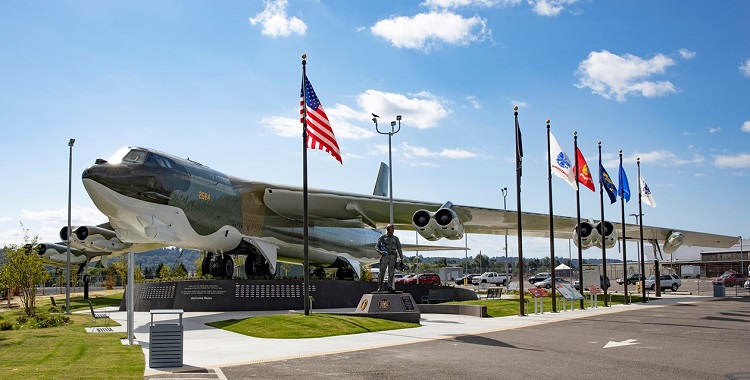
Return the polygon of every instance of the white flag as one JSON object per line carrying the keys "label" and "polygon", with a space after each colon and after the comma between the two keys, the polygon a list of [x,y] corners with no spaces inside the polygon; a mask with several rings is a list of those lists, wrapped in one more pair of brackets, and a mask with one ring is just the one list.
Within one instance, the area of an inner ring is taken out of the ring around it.
{"label": "white flag", "polygon": [[656,204],[653,198],[650,190],[643,177],[641,176],[640,175],[641,200],[646,204],[652,207],[656,207]]}
{"label": "white flag", "polygon": [[548,153],[548,158],[550,161],[552,172],[557,176],[563,179],[575,189],[577,189],[577,184],[575,180],[575,174],[571,171],[572,165],[571,161],[562,149],[555,138],[550,131],[550,150]]}

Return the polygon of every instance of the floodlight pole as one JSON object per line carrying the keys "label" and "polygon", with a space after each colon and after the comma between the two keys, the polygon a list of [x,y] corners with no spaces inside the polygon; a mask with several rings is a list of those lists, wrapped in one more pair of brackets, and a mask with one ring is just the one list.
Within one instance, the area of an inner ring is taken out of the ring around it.
{"label": "floodlight pole", "polygon": [[[391,131],[382,132],[379,130],[377,120],[378,116],[374,115],[372,120],[375,124],[376,130],[379,134],[388,134],[389,154],[389,212],[390,216],[389,223],[392,224],[394,223],[393,205],[393,199],[392,160],[392,136],[400,131],[400,123],[402,118],[401,114],[396,116],[396,121],[390,121]],[[395,128],[397,124],[399,128]]]}
{"label": "floodlight pole", "polygon": [[69,154],[69,175],[68,198],[67,223],[67,250],[66,261],[67,265],[66,278],[66,294],[65,313],[70,314],[70,265],[70,260],[71,252],[70,247],[71,235],[71,202],[72,180],[72,150],[76,139],[71,138],[68,144],[70,153]]}

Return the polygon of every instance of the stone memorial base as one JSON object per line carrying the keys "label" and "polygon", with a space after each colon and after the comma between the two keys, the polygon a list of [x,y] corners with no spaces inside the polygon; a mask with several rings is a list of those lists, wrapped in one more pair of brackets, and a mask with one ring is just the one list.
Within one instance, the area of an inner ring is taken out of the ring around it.
{"label": "stone memorial base", "polygon": [[386,319],[391,320],[407,322],[420,323],[421,314],[417,304],[410,293],[404,293],[400,291],[390,292],[377,291],[363,295],[354,313],[355,315]]}

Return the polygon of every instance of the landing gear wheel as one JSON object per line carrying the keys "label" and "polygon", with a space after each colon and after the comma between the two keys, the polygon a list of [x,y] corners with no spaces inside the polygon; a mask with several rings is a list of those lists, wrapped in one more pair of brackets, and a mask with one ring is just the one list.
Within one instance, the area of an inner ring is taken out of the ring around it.
{"label": "landing gear wheel", "polygon": [[224,255],[224,256],[221,260],[221,271],[223,272],[223,276],[222,277],[232,278],[234,273],[234,262],[231,256],[229,255]]}
{"label": "landing gear wheel", "polygon": [[201,272],[203,276],[211,274],[210,266],[213,255],[213,253],[208,251],[202,261],[201,268]]}
{"label": "landing gear wheel", "polygon": [[312,275],[317,278],[324,278],[326,275],[325,271],[323,268],[319,267],[313,270]]}
{"label": "landing gear wheel", "polygon": [[268,264],[263,255],[253,250],[246,258],[245,265],[245,273],[248,278],[257,277],[271,277],[270,268]]}
{"label": "landing gear wheel", "polygon": [[353,280],[354,278],[354,274],[352,269],[346,268],[341,267],[337,269],[336,274],[337,279],[342,280]]}

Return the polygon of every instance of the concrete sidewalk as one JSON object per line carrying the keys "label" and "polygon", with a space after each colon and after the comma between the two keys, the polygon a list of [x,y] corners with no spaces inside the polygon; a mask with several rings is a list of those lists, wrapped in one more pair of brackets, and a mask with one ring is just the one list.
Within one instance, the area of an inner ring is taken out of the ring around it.
{"label": "concrete sidewalk", "polygon": [[[207,322],[234,319],[242,319],[254,316],[288,313],[284,311],[247,312],[184,312],[182,320],[184,328],[183,367],[154,369],[149,367],[149,328],[152,314],[145,312],[134,312],[135,342],[143,348],[146,364],[145,376],[168,372],[176,372],[202,368],[213,368],[287,359],[355,351],[441,339],[498,331],[573,319],[639,309],[659,307],[677,303],[696,302],[712,298],[695,296],[670,296],[647,303],[592,308],[534,314],[533,307],[524,309],[530,315],[495,318],[483,318],[445,314],[421,314],[421,327],[416,328],[321,338],[295,339],[267,339],[250,337],[206,326]],[[110,323],[111,332],[126,332],[127,311],[110,311],[110,318],[121,325]],[[177,323],[177,315],[158,315],[153,318],[155,323]],[[351,308],[335,310],[313,310],[313,313],[334,312],[352,312]],[[95,328],[87,331],[97,332]]]}

